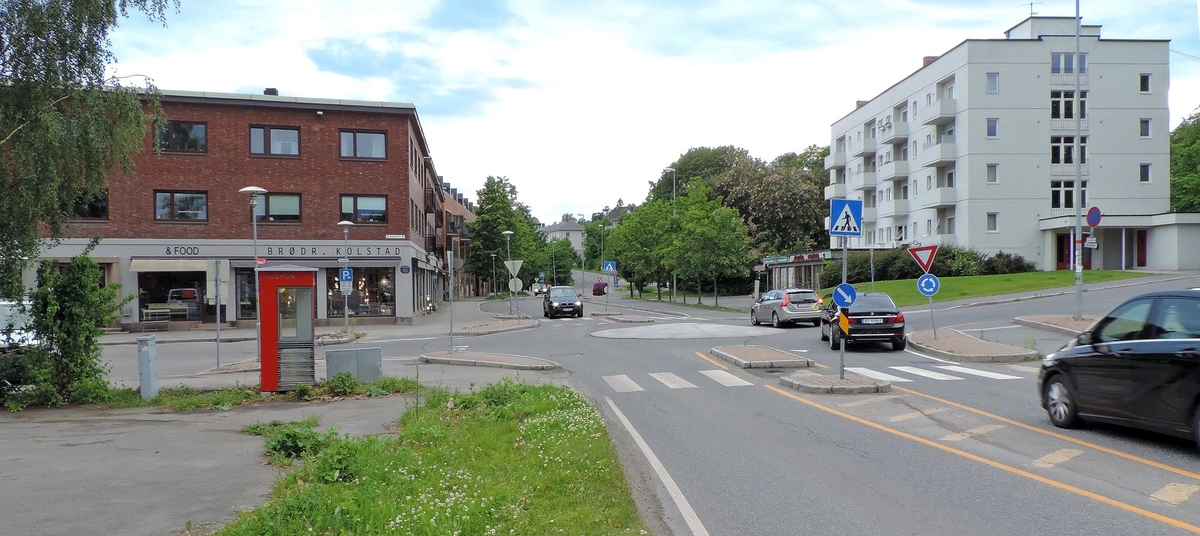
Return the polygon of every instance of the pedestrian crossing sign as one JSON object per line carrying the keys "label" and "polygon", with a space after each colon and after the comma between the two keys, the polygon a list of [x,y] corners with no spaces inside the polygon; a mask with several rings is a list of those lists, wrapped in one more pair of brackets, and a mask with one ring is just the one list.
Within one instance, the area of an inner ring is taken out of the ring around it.
{"label": "pedestrian crossing sign", "polygon": [[862,237],[862,218],[863,204],[862,200],[842,199],[831,199],[830,236]]}

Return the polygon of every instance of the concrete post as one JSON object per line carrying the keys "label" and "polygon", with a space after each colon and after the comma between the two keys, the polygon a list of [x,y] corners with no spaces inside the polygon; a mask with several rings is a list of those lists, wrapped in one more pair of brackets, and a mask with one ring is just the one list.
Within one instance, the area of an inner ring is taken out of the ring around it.
{"label": "concrete post", "polygon": [[151,400],[159,394],[159,387],[157,375],[156,352],[156,335],[138,336],[137,341],[139,372],[139,379],[141,395],[144,400]]}

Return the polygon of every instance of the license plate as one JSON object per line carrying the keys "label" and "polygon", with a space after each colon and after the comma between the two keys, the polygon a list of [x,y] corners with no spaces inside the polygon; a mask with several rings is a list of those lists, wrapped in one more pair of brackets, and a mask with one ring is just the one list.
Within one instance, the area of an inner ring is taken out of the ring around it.
{"label": "license plate", "polygon": [[881,324],[885,321],[881,318],[866,318],[861,320],[862,323],[867,324]]}
{"label": "license plate", "polygon": [[562,310],[565,311],[569,311],[573,310],[573,307],[562,307]]}

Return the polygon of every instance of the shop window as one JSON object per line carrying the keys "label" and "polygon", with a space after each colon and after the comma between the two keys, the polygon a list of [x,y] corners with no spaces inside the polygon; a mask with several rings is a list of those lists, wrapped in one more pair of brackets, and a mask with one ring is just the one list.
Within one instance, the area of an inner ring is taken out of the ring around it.
{"label": "shop window", "polygon": [[344,318],[347,308],[350,317],[373,316],[395,316],[395,285],[394,268],[386,267],[355,267],[351,293],[347,295],[342,295],[339,279],[339,268],[326,268],[327,289],[327,317],[331,319]]}
{"label": "shop window", "polygon": [[161,151],[168,152],[195,153],[207,153],[206,123],[178,121],[167,121],[162,127],[158,134],[158,147]]}
{"label": "shop window", "polygon": [[207,221],[207,194],[203,192],[185,192],[157,191],[154,193],[155,199],[155,219],[161,221],[175,220],[180,221]]}

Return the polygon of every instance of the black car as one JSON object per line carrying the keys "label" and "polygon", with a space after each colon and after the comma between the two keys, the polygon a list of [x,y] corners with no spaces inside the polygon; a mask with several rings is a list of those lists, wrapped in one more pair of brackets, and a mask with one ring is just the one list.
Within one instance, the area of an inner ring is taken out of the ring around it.
{"label": "black car", "polygon": [[[834,304],[832,299],[827,300],[828,305],[822,310],[821,325],[821,340],[830,342],[830,349],[840,349],[840,340],[845,339],[847,344],[857,342],[889,342],[894,352],[906,349],[905,320],[903,315],[887,293],[866,293],[859,294],[850,308],[840,308]],[[848,318],[849,332],[844,334],[836,319],[839,309],[846,311]]]}
{"label": "black car", "polygon": [[555,317],[561,314],[566,314],[583,318],[583,305],[580,297],[576,292],[573,287],[567,286],[554,286],[549,288],[545,295],[543,302],[544,317],[551,318]]}
{"label": "black car", "polygon": [[1058,351],[1045,357],[1039,375],[1041,403],[1055,427],[1073,428],[1085,420],[1134,427],[1200,441],[1200,290],[1157,291],[1135,297],[1117,307]]}

